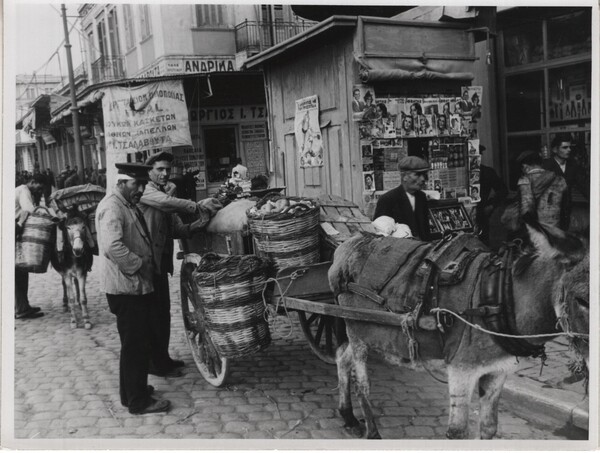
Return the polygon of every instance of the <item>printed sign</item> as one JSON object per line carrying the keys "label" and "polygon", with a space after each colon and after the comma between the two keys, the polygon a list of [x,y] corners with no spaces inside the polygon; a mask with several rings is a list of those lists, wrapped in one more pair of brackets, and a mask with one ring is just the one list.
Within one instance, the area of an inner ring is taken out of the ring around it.
{"label": "printed sign", "polygon": [[136,88],[109,87],[105,91],[105,95],[102,100],[107,152],[122,154],[152,149],[179,146],[192,146],[188,120],[188,115],[182,81],[175,80],[147,84]]}
{"label": "printed sign", "polygon": [[319,105],[317,95],[301,99],[296,101],[295,129],[295,136],[301,168],[314,167],[318,167],[323,166],[323,157],[324,153],[322,139],[319,122]]}

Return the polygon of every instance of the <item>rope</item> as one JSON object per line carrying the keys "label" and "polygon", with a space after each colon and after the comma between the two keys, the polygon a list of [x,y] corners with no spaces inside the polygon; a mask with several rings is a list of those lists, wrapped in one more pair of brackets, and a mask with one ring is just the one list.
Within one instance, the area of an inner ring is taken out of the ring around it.
{"label": "rope", "polygon": [[589,334],[576,333],[568,331],[569,332],[561,332],[546,334],[518,335],[509,334],[491,331],[484,328],[478,325],[472,323],[467,320],[459,314],[447,309],[443,308],[434,308],[430,310],[432,313],[443,312],[447,313],[455,317],[474,329],[479,330],[483,332],[488,334],[502,337],[513,338],[543,338],[560,336],[562,335],[572,337],[578,337],[589,338]]}
{"label": "rope", "polygon": [[[292,321],[290,320],[287,306],[285,302],[285,295],[294,281],[305,273],[305,269],[298,269],[288,276],[280,279],[270,277],[265,281],[262,292],[263,303],[265,307],[265,320],[268,322],[267,318],[269,313],[274,314],[271,319],[275,320],[281,302],[286,316],[289,321],[290,330],[288,334],[282,338],[286,339],[292,336],[294,330]],[[265,293],[269,282],[273,282],[277,285],[280,295],[279,299],[274,307],[268,304]],[[283,291],[279,280],[288,279],[289,277],[290,281],[286,288]]]}

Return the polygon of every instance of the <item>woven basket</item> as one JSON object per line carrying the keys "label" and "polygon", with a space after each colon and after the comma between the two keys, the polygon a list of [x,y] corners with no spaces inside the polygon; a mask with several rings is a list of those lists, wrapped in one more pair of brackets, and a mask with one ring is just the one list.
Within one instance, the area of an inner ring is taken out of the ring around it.
{"label": "woven basket", "polygon": [[77,205],[79,211],[82,212],[94,210],[105,195],[106,193],[105,189],[99,186],[89,184],[83,185],[75,186],[55,191],[51,196],[51,206],[55,209],[66,213],[68,211],[75,205]]}
{"label": "woven basket", "polygon": [[45,273],[48,267],[50,256],[55,240],[57,219],[49,213],[47,209],[43,207],[37,207],[26,219],[21,237],[21,239],[15,243],[15,268],[32,273]]}
{"label": "woven basket", "polygon": [[251,255],[221,257],[213,253],[208,253],[202,259],[192,275],[196,293],[203,306],[204,318],[209,335],[218,353],[225,358],[236,358],[257,352],[268,346],[271,340],[268,324],[265,315],[266,308],[261,295],[272,268],[270,261]]}
{"label": "woven basket", "polygon": [[[318,204],[310,199],[311,207],[302,203],[303,199],[292,197],[287,198],[301,203],[291,208],[296,208],[291,216],[288,212],[263,215],[254,215],[248,212],[249,228],[255,239],[255,251],[257,255],[272,259],[280,270],[288,267],[314,264],[319,261],[319,238],[318,231],[320,210]],[[282,196],[275,194],[269,194],[256,204],[257,209],[267,200],[274,201]]]}

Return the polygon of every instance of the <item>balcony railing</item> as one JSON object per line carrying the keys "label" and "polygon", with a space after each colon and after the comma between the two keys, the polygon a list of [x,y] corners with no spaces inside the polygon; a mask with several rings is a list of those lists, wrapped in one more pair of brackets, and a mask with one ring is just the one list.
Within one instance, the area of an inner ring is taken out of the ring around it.
{"label": "balcony railing", "polygon": [[124,64],[124,58],[120,56],[116,56],[110,57],[106,56],[102,56],[92,63],[91,67],[92,73],[92,83],[95,84],[101,82],[121,79],[125,77]]}
{"label": "balcony railing", "polygon": [[279,22],[281,21],[270,22],[246,21],[235,26],[236,48],[237,52],[247,51],[250,54],[258,53],[282,42],[314,26],[317,22],[310,21],[288,22]]}

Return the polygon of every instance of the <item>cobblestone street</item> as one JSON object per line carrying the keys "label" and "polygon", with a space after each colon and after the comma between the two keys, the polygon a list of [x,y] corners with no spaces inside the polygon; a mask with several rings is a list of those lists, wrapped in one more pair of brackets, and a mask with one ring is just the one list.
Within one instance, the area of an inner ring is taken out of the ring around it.
{"label": "cobblestone street", "polygon": [[[350,439],[337,412],[336,367],[320,361],[310,350],[293,313],[290,318],[278,316],[272,330],[273,341],[267,350],[245,359],[235,360],[229,382],[225,388],[217,389],[205,382],[195,367],[184,335],[179,306],[179,272],[171,280],[172,306],[172,355],[186,361],[184,377],[167,379],[151,376],[150,381],[159,396],[171,400],[172,408],[168,414],[135,416],[120,405],[118,391],[118,368],[119,342],[114,318],[98,288],[98,271],[96,266],[89,276],[87,290],[93,330],[70,329],[68,314],[62,313],[62,290],[58,274],[50,268],[46,274],[31,275],[29,297],[32,304],[42,307],[46,316],[32,320],[15,320],[15,397],[14,408],[15,438],[57,439],[114,438],[225,439]],[[374,364],[372,378],[372,399],[383,439],[445,439],[448,410],[447,388],[426,373]],[[498,438],[503,439],[538,439],[559,440],[567,438],[546,427],[534,425],[508,411],[501,403]],[[476,401],[471,418],[471,439],[477,435]],[[362,418],[359,406],[355,403],[355,413]]]}

